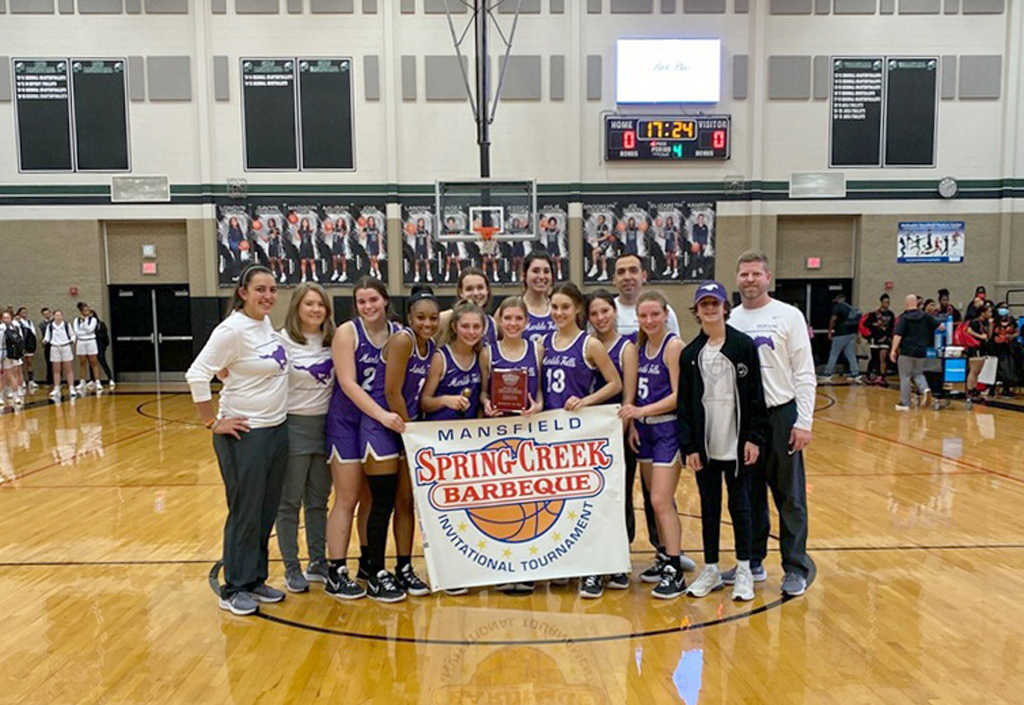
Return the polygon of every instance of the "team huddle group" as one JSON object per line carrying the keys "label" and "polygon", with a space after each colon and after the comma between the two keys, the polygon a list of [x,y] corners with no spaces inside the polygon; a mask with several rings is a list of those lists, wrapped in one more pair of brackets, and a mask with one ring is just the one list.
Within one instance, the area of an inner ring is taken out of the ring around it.
{"label": "team huddle group", "polygon": [[[388,291],[380,281],[366,276],[353,286],[354,317],[335,329],[329,297],[317,283],[303,283],[294,291],[282,331],[274,331],[269,315],[277,298],[277,280],[268,268],[254,264],[241,273],[230,314],[215,330],[186,375],[200,417],[211,432],[230,508],[225,527],[220,607],[236,614],[252,614],[262,602],[280,602],[286,594],[268,585],[268,541],[275,524],[289,592],[307,592],[312,582],[322,582],[328,595],[347,600],[369,597],[386,603],[431,593],[411,563],[415,522],[412,490],[400,436],[409,422],[422,419],[458,424],[461,419],[502,415],[490,402],[491,373],[515,369],[527,373],[528,416],[549,408],[573,412],[598,404],[618,404],[626,443],[626,527],[630,542],[635,537],[632,484],[640,467],[648,532],[658,560],[639,575],[657,598],[702,597],[731,583],[733,600],[753,600],[756,582],[764,582],[769,528],[768,487],[779,510],[784,595],[801,595],[816,572],[807,551],[807,507],[802,450],[810,441],[816,378],[807,329],[801,312],[768,296],[771,272],[765,255],[749,251],[739,259],[736,278],[744,306],[731,311],[725,286],[710,280],[697,287],[691,311],[701,326],[699,336],[684,346],[675,313],[660,292],[643,289],[646,273],[638,255],[621,255],[614,263],[616,295],[602,290],[585,297],[573,282],[557,282],[551,255],[537,250],[523,258],[523,295],[504,298],[491,314],[489,281],[480,269],[465,268],[458,279],[457,304],[444,312],[429,287],[416,287],[407,301],[405,326],[390,320]],[[681,550],[681,525],[674,497],[684,466],[694,472],[700,497],[705,568],[688,584],[683,574],[697,567]],[[723,481],[735,536],[736,566],[726,571],[718,566]],[[607,588],[628,589],[630,575],[579,575],[579,595],[596,599]],[[356,574],[349,576],[347,554],[354,522],[362,545]],[[304,571],[298,555],[299,507],[304,507],[308,562]],[[393,530],[397,557],[393,572],[384,564],[389,525]],[[497,586],[507,592],[530,593],[533,582]],[[211,379],[222,380],[218,409],[213,408]]]}

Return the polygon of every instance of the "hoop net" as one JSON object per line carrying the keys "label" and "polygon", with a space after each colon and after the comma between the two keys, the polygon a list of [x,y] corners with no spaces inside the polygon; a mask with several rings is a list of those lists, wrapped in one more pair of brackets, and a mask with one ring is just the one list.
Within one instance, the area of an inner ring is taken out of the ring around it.
{"label": "hoop net", "polygon": [[482,240],[488,241],[493,239],[495,233],[499,232],[501,228],[493,226],[486,226],[480,225],[474,227],[473,230],[479,234]]}

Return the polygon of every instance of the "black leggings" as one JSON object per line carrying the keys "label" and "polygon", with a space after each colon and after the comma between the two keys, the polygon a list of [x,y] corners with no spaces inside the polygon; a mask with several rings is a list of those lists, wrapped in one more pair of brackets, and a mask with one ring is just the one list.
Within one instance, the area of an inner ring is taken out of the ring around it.
{"label": "black leggings", "polygon": [[749,489],[751,468],[744,467],[740,470],[739,477],[736,476],[736,461],[709,460],[703,469],[695,473],[701,500],[702,533],[705,564],[715,564],[719,562],[719,547],[721,523],[722,491],[722,476],[728,489],[728,508],[733,525],[737,560],[750,560],[752,535],[750,497]]}
{"label": "black leggings", "polygon": [[367,475],[367,480],[372,498],[367,530],[368,554],[366,561],[367,571],[374,576],[380,571],[385,569],[385,554],[388,530],[394,508],[398,484],[398,474],[391,475]]}

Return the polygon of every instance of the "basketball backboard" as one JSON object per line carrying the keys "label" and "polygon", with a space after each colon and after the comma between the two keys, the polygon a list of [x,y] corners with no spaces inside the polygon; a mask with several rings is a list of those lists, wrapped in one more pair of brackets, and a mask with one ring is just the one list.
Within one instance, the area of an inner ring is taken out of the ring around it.
{"label": "basketball backboard", "polygon": [[480,239],[482,231],[497,240],[528,240],[537,238],[537,209],[536,186],[534,181],[481,179],[460,181],[440,181],[436,183],[437,236],[441,240],[469,241]]}

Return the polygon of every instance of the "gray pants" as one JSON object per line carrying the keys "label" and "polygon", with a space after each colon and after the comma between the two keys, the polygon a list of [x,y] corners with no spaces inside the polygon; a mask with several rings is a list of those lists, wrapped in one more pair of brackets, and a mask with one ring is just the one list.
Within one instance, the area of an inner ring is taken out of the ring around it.
{"label": "gray pants", "polygon": [[860,375],[859,363],[856,356],[856,344],[857,334],[850,334],[846,335],[835,335],[832,339],[830,352],[828,362],[823,372],[824,376],[831,376],[838,360],[841,355],[846,359],[851,377],[856,377]]}
{"label": "gray pants", "polygon": [[780,544],[783,568],[786,573],[795,572],[811,581],[816,571],[815,564],[807,553],[808,515],[805,473],[802,452],[789,453],[789,436],[798,415],[795,400],[783,405],[768,408],[770,433],[752,478],[750,490],[753,537],[751,556],[752,561],[763,561],[767,554],[767,546],[770,530],[770,517],[767,494],[770,488],[780,519]]}
{"label": "gray pants", "polygon": [[222,597],[227,598],[233,593],[251,590],[268,579],[268,542],[278,510],[288,455],[288,435],[285,423],[276,427],[254,429],[242,435],[241,440],[225,435],[213,435],[213,443],[225,485],[228,507],[228,515],[224,530],[223,560],[225,585],[221,589]]}
{"label": "gray pants", "polygon": [[298,523],[300,506],[304,505],[306,539],[309,561],[326,561],[326,516],[332,481],[325,451],[324,426],[325,416],[301,416],[289,414],[287,422],[289,435],[289,453],[280,504],[277,515],[276,526],[278,543],[286,568],[298,568]]}
{"label": "gray pants", "polygon": [[924,370],[927,359],[920,357],[913,357],[905,355],[900,355],[897,360],[900,385],[900,404],[909,406],[911,399],[911,383],[915,384],[919,394],[930,387],[924,374]]}

